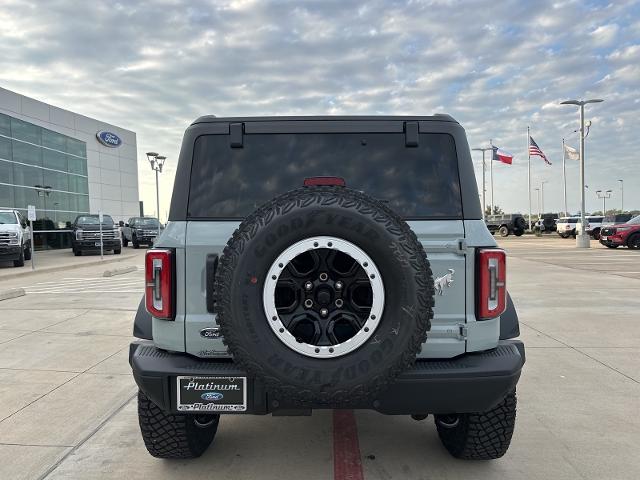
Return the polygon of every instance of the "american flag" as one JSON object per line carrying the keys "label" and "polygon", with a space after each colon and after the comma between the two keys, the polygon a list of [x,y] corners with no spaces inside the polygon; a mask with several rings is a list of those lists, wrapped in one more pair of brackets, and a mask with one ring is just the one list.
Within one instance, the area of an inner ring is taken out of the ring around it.
{"label": "american flag", "polygon": [[532,156],[538,156],[542,158],[548,165],[551,165],[551,162],[550,162],[534,140],[533,137],[529,136],[529,155]]}

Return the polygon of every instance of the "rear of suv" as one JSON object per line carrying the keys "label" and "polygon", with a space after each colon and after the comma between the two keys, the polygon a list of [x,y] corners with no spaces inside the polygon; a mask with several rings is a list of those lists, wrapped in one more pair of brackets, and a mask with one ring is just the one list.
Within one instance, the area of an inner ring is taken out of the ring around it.
{"label": "rear of suv", "polygon": [[506,237],[512,234],[519,236],[523,235],[526,229],[526,219],[520,214],[499,214],[497,215],[487,215],[485,218],[485,222],[489,231],[493,234],[498,233],[503,237]]}
{"label": "rear of suv", "polygon": [[509,446],[515,423],[515,389],[525,359],[515,309],[506,291],[506,257],[484,224],[469,148],[463,128],[448,115],[428,117],[337,117],[199,118],[185,131],[166,230],[146,256],[145,296],[136,316],[129,360],[139,389],[138,410],[140,427],[148,452],[160,458],[189,458],[201,455],[213,440],[221,414],[286,415],[310,414],[315,409],[340,408],[368,409],[421,419],[432,413],[443,445],[455,458],[490,459],[501,457]]}

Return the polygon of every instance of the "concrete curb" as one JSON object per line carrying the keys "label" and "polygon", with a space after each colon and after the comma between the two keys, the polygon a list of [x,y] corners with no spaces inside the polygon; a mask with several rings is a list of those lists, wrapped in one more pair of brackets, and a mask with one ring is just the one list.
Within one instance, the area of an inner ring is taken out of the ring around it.
{"label": "concrete curb", "polygon": [[66,264],[47,267],[42,267],[38,268],[36,258],[36,270],[32,271],[29,263],[27,261],[24,268],[29,270],[26,271],[21,271],[0,276],[0,282],[9,279],[22,278],[31,275],[36,275],[42,273],[48,273],[60,271],[71,270],[91,266],[102,265],[129,260],[135,257],[135,253],[128,255],[117,255],[116,258],[111,258],[103,260],[99,259],[95,261],[86,262],[75,264]]}
{"label": "concrete curb", "polygon": [[0,291],[0,301],[19,297],[26,295],[26,291],[22,288],[11,288],[13,289],[4,290]]}
{"label": "concrete curb", "polygon": [[104,271],[103,276],[104,277],[112,277],[112,276],[124,274],[132,272],[137,270],[137,266],[132,265],[130,266],[118,267],[114,269],[106,270]]}

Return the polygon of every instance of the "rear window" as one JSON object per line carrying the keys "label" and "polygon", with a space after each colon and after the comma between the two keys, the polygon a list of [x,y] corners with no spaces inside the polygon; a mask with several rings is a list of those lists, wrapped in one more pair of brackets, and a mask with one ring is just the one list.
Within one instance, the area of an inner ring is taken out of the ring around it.
{"label": "rear window", "polygon": [[408,219],[431,218],[462,218],[462,207],[457,158],[453,137],[447,134],[420,133],[418,147],[405,147],[405,133],[323,134],[252,134],[243,136],[243,148],[230,148],[228,135],[204,135],[195,141],[188,209],[190,218],[244,218],[262,204],[276,196],[302,186],[306,177],[331,176],[343,178],[349,188],[361,191],[384,202],[399,214]]}

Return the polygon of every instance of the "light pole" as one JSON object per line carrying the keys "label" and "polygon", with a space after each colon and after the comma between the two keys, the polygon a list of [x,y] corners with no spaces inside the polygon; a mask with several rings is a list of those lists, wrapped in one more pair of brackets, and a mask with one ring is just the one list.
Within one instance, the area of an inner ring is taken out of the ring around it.
{"label": "light pole", "polygon": [[[486,206],[485,196],[486,192],[486,172],[485,151],[491,151],[494,149],[491,147],[487,148],[472,148],[473,151],[482,151],[482,205],[483,217],[485,216]],[[494,213],[491,210],[490,214]]]}
{"label": "light pole", "polygon": [[166,157],[154,152],[147,152],[147,156],[150,163],[151,167],[155,172],[156,182],[156,192],[158,224],[158,230],[157,235],[159,238],[161,229],[160,227],[159,198],[159,173],[161,173]]}
{"label": "light pole", "polygon": [[545,180],[541,181],[541,214],[544,214],[544,184],[549,182],[547,181],[549,180]]}
{"label": "light pole", "polygon": [[611,198],[612,190],[608,190],[604,192],[600,191],[602,190],[597,190],[595,193],[599,199],[602,199],[602,205],[603,203],[602,210],[602,216],[606,215],[606,199]]}
{"label": "light pole", "polygon": [[540,188],[534,188],[535,192],[536,190],[537,202],[538,220],[539,221],[541,216],[540,211]]}
{"label": "light pole", "polygon": [[624,213],[624,183],[622,179],[619,179],[618,182],[620,182],[621,194],[621,213]]}
{"label": "light pole", "polygon": [[579,106],[580,118],[580,180],[581,202],[581,216],[580,231],[576,237],[576,247],[581,248],[590,248],[590,237],[586,234],[585,205],[585,153],[584,146],[585,132],[584,109],[585,104],[602,102],[602,99],[591,99],[589,100],[569,100],[561,102],[561,104],[568,105],[574,105]]}

